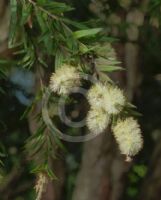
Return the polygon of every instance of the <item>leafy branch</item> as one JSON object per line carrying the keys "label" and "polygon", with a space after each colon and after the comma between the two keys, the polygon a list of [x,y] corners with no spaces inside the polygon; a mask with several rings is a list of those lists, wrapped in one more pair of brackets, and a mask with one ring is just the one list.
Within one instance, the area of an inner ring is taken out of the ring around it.
{"label": "leafy branch", "polygon": [[[94,76],[96,73],[98,79],[102,82],[112,82],[106,74],[123,69],[119,66],[120,62],[117,61],[116,55],[112,47],[109,42],[111,38],[109,38],[103,33],[103,29],[98,27],[99,28],[92,27],[82,23],[75,22],[65,17],[63,13],[74,9],[64,3],[46,0],[46,1],[37,0],[36,2],[32,0],[11,0],[11,17],[9,41],[9,47],[13,49],[15,64],[18,67],[25,68],[28,70],[36,71],[41,68],[46,72],[52,72],[60,68],[65,63],[78,67],[83,74],[87,72]],[[38,128],[34,135],[29,138],[26,143],[26,149],[30,158],[36,161],[36,167],[34,167],[33,171],[38,173],[38,172],[47,170],[50,175],[50,160],[55,159],[57,146],[60,146],[60,141],[51,134],[43,123],[41,113],[37,116],[39,120]],[[46,87],[42,80],[41,82],[42,86],[40,90]],[[43,80],[43,75],[39,74],[39,79]],[[32,107],[38,103],[35,101],[32,106]],[[42,95],[41,94],[40,100],[41,102]]]}
{"label": "leafy branch", "polygon": [[35,8],[40,10],[41,11],[45,13],[52,18],[56,20],[58,20],[60,19],[56,16],[52,14],[48,11],[47,10],[40,6],[35,2],[31,0],[28,0],[28,2],[32,4]]}

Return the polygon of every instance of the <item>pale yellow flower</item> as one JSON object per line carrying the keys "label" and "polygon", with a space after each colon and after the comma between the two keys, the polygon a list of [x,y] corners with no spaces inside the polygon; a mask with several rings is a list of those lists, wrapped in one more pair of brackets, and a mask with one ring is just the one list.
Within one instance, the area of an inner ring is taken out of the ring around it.
{"label": "pale yellow flower", "polygon": [[113,132],[120,149],[121,153],[126,155],[130,157],[136,155],[141,149],[143,145],[143,141],[140,128],[138,122],[131,117],[124,119],[117,122],[116,126],[113,127]]}
{"label": "pale yellow flower", "polygon": [[110,119],[110,118],[107,112],[106,112],[102,109],[92,109],[88,112],[87,119],[87,126],[91,132],[97,134],[101,133],[105,130],[109,123]]}
{"label": "pale yellow flower", "polygon": [[105,100],[104,97],[104,95],[107,91],[107,87],[101,83],[97,83],[91,87],[88,93],[87,98],[89,102],[90,105],[94,108],[103,108]]}
{"label": "pale yellow flower", "polygon": [[104,85],[100,83],[97,83],[93,86],[92,86],[88,93],[88,96],[87,96],[89,103],[93,109],[98,107],[103,109],[111,115],[112,114],[119,114],[123,108],[125,104],[126,100],[124,95],[122,91],[118,88],[113,86],[105,85]]}
{"label": "pale yellow flower", "polygon": [[104,107],[106,111],[110,114],[119,114],[122,110],[125,105],[126,100],[124,95],[122,91],[121,89],[120,91],[120,89],[116,87],[110,86],[109,88],[108,86],[107,92],[103,95],[105,95],[104,99],[105,97]]}
{"label": "pale yellow flower", "polygon": [[37,196],[36,195],[36,200],[41,200],[42,198],[42,196],[46,188],[47,182],[48,184],[48,179],[46,175],[42,173],[39,173],[38,176],[38,178],[35,188]]}
{"label": "pale yellow flower", "polygon": [[57,69],[55,73],[53,73],[50,79],[50,87],[51,91],[58,93],[60,95],[66,95],[70,93],[72,91],[73,87],[77,87],[80,86],[80,77],[79,73],[76,68],[70,65],[64,64],[64,65]]}

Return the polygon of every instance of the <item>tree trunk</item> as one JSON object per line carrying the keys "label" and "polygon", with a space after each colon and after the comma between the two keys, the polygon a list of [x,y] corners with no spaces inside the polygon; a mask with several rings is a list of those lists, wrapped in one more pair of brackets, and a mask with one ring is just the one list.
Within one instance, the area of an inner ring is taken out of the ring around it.
{"label": "tree trunk", "polygon": [[142,199],[149,200],[160,200],[161,196],[161,168],[160,170],[161,162],[161,137],[160,137],[157,143],[154,151],[152,155],[150,160],[151,160],[148,170],[147,176],[146,176],[141,190],[141,194],[139,199],[142,200]]}
{"label": "tree trunk", "polygon": [[112,135],[110,131],[105,131],[107,132],[100,135],[94,139],[84,144],[84,149],[83,154],[82,163],[77,179],[76,183],[76,187],[74,191],[72,200],[90,200],[88,199],[97,200],[115,200],[119,198],[121,191],[122,193],[123,180],[121,175],[126,171],[126,167],[129,165],[124,161],[123,157],[118,154],[118,151]]}

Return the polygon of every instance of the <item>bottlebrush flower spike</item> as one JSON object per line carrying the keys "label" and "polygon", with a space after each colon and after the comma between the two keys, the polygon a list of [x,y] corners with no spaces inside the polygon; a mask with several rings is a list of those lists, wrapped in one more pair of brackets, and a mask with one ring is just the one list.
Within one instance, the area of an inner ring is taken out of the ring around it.
{"label": "bottlebrush flower spike", "polygon": [[129,158],[136,155],[141,149],[143,145],[143,141],[140,128],[138,122],[131,117],[124,119],[117,122],[116,126],[113,127],[113,132],[120,149],[121,153],[126,155],[127,156],[127,160],[129,160]]}
{"label": "bottlebrush flower spike", "polygon": [[46,188],[46,186],[48,182],[48,180],[45,174],[41,173],[38,175],[38,178],[35,188],[37,196],[36,195],[36,200],[41,200],[42,198],[42,196]]}
{"label": "bottlebrush flower spike", "polygon": [[125,104],[126,100],[124,95],[122,91],[118,88],[117,87],[109,86],[106,93],[103,95],[105,95],[105,99],[104,106],[106,111],[110,114],[119,114],[123,108]]}
{"label": "bottlebrush flower spike", "polygon": [[122,91],[118,88],[113,86],[108,85],[104,85],[100,83],[97,83],[89,90],[87,98],[92,108],[98,107],[103,109],[111,115],[112,114],[119,114],[123,108],[125,104],[126,100],[124,95]]}
{"label": "bottlebrush flower spike", "polygon": [[79,73],[76,68],[70,65],[64,64],[64,65],[57,69],[55,73],[53,73],[50,79],[50,87],[51,91],[58,93],[60,95],[66,95],[70,93],[73,87],[81,86],[80,85],[80,77]]}
{"label": "bottlebrush flower spike", "polygon": [[109,123],[110,119],[110,118],[107,112],[106,112],[102,109],[92,109],[88,112],[87,119],[87,126],[91,132],[97,134],[101,133],[105,130]]}
{"label": "bottlebrush flower spike", "polygon": [[91,87],[88,93],[87,98],[89,102],[90,105],[94,108],[101,108],[104,106],[105,98],[104,100],[104,95],[107,91],[106,85],[105,87],[102,83],[97,83]]}

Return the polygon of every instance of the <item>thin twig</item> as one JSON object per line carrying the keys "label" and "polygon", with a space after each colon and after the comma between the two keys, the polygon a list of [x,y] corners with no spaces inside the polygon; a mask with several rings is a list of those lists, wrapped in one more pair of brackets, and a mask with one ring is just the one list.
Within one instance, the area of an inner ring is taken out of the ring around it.
{"label": "thin twig", "polygon": [[62,21],[64,20],[52,14],[48,11],[42,7],[38,5],[37,4],[37,3],[32,0],[28,0],[29,2],[30,3],[36,8],[45,13],[50,17],[55,20],[59,20],[61,24],[64,28],[68,29],[69,32],[72,33],[72,30]]}
{"label": "thin twig", "polygon": [[38,5],[37,4],[37,3],[31,0],[28,0],[30,4],[31,3],[35,8],[37,8],[45,13],[52,18],[56,20],[58,20],[60,19],[56,16],[52,14],[42,7]]}

